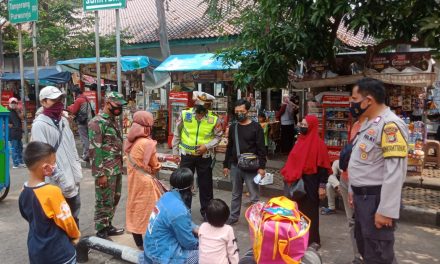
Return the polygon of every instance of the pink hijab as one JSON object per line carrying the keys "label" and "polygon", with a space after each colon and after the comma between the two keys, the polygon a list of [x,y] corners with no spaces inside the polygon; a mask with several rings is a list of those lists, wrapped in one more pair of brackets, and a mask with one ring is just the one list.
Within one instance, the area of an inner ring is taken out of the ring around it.
{"label": "pink hijab", "polygon": [[136,111],[133,116],[133,122],[127,136],[127,140],[125,142],[124,152],[129,153],[134,144],[138,138],[146,138],[150,139],[147,143],[144,148],[144,164],[148,164],[155,149],[157,142],[151,139],[151,134],[152,128],[154,121],[153,115],[149,112],[145,111]]}

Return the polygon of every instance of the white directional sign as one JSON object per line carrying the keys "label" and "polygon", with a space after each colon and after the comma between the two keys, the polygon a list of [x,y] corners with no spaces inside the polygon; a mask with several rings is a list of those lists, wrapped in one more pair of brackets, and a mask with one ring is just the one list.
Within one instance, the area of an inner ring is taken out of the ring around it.
{"label": "white directional sign", "polygon": [[83,7],[84,11],[92,11],[108,9],[121,9],[126,8],[126,1],[128,0],[83,0]]}

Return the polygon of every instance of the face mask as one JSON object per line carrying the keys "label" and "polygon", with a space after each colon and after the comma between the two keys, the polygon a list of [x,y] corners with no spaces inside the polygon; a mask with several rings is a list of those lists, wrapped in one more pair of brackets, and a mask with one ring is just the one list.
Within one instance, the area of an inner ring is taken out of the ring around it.
{"label": "face mask", "polygon": [[109,111],[113,114],[111,115],[117,116],[121,115],[122,111],[122,106],[115,107],[110,104],[110,106]]}
{"label": "face mask", "polygon": [[242,122],[246,120],[247,118],[247,114],[241,113],[237,114],[236,113],[236,118],[238,122]]}
{"label": "face mask", "polygon": [[16,109],[16,106],[18,105],[14,104],[9,104],[9,108],[12,109]]}
{"label": "face mask", "polygon": [[361,103],[366,99],[364,99],[359,102],[352,102],[350,103],[350,107],[349,109],[351,114],[354,118],[358,118],[359,117],[368,109],[369,105],[364,109],[361,108]]}
{"label": "face mask", "polygon": [[53,165],[46,164],[43,169],[44,175],[44,176],[49,177],[53,175],[56,169],[56,165],[57,164]]}
{"label": "face mask", "polygon": [[300,134],[305,135],[306,135],[308,131],[308,127],[300,127],[299,130]]}
{"label": "face mask", "polygon": [[206,113],[207,109],[206,108],[204,105],[196,105],[195,108],[195,112],[199,114],[201,114]]}

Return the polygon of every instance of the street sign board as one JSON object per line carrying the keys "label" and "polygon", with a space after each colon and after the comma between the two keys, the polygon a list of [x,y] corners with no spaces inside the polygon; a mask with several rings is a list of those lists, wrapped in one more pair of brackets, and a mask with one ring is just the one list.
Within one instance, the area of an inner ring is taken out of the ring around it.
{"label": "street sign board", "polygon": [[83,8],[85,12],[90,11],[102,10],[107,9],[121,9],[126,8],[126,1],[128,0],[83,0]]}
{"label": "street sign board", "polygon": [[13,24],[29,22],[34,21],[38,21],[38,0],[9,0],[8,4],[9,20]]}

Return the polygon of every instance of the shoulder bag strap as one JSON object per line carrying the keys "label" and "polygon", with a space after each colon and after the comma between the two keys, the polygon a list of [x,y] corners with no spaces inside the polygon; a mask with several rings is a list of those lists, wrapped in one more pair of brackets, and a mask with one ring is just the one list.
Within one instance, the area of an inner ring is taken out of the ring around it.
{"label": "shoulder bag strap", "polygon": [[59,133],[60,133],[59,138],[56,144],[53,146],[55,150],[56,153],[62,141],[63,136],[63,132],[65,125],[62,119],[60,121],[62,124],[62,129],[60,130],[58,126],[56,126]]}
{"label": "shoulder bag strap", "polygon": [[127,158],[129,162],[133,167],[136,170],[140,172],[144,175],[148,177],[153,180],[154,184],[156,184],[157,188],[162,192],[160,193],[164,193],[168,191],[168,188],[161,182],[155,177],[149,173],[144,169],[141,167],[140,167],[132,160],[130,152],[128,153],[127,154]]}
{"label": "shoulder bag strap", "polygon": [[240,155],[240,149],[239,145],[238,132],[238,123],[236,123],[235,126],[235,142],[237,155],[237,159]]}

